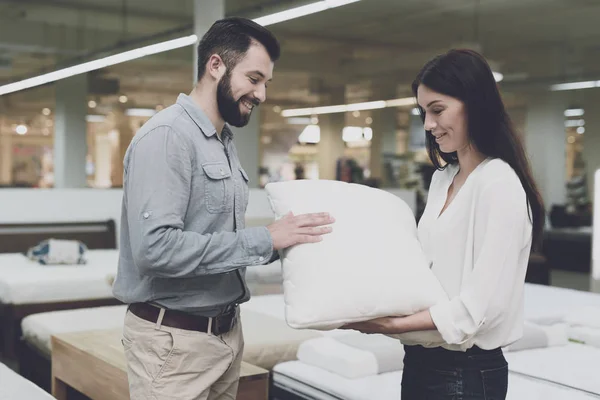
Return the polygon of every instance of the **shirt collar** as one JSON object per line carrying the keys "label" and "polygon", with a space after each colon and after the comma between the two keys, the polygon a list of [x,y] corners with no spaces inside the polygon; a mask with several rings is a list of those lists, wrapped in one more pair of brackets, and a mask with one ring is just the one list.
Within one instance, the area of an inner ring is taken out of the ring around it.
{"label": "shirt collar", "polygon": [[[205,136],[211,137],[217,134],[216,129],[208,117],[200,107],[187,95],[182,93],[178,97],[176,103],[180,105],[192,119],[195,123],[198,126]],[[227,123],[224,126],[221,136],[223,140],[227,140],[232,139],[233,133]]]}

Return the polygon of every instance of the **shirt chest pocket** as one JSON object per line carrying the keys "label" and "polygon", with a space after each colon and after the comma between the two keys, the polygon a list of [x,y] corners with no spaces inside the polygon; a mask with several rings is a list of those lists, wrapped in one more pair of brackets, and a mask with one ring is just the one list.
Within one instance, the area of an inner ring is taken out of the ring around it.
{"label": "shirt chest pocket", "polygon": [[220,162],[202,163],[203,172],[206,178],[204,183],[205,199],[207,210],[211,213],[228,213],[232,211],[233,205],[234,184],[231,172],[226,163]]}

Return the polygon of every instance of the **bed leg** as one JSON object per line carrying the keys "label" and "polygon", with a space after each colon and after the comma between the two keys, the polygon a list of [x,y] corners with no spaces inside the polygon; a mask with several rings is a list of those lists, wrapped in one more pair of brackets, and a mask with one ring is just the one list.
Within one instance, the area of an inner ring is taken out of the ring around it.
{"label": "bed leg", "polygon": [[53,377],[52,382],[52,387],[51,394],[58,400],[67,400],[67,386],[64,382],[57,378]]}

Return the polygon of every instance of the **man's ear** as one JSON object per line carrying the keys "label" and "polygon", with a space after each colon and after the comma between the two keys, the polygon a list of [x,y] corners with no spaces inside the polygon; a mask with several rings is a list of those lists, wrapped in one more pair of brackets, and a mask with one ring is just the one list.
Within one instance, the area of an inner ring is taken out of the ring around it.
{"label": "man's ear", "polygon": [[219,55],[213,53],[209,59],[207,63],[206,69],[209,74],[217,81],[224,75],[226,71],[226,67],[223,61]]}

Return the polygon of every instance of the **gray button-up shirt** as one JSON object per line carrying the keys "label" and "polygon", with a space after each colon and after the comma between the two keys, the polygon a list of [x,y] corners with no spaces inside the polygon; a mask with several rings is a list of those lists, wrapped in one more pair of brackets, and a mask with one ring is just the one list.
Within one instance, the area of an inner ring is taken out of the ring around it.
{"label": "gray button-up shirt", "polygon": [[263,264],[269,261],[274,253],[271,236],[265,227],[245,229],[245,213],[249,195],[247,174],[241,166],[233,141],[233,134],[226,124],[220,139],[210,120],[189,96],[181,94],[175,104],[156,114],[135,135],[125,155],[119,266],[113,290],[115,297],[125,303],[150,302],[167,308],[208,316],[218,315],[230,305],[247,301],[250,297],[244,279],[246,266]]}

